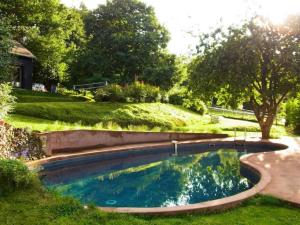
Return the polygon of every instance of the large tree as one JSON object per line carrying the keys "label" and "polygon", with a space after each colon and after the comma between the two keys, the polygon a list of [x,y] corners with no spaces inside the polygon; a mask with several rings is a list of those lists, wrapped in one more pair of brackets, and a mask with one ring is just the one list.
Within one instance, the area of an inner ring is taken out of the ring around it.
{"label": "large tree", "polygon": [[283,25],[274,25],[269,20],[257,16],[239,27],[231,27],[225,30],[219,29],[212,33],[203,35],[200,43],[198,47],[198,56],[194,61],[190,70],[190,75],[191,85],[195,92],[206,98],[210,98],[222,94],[229,104],[234,107],[238,102],[245,101],[250,101],[262,132],[262,138],[267,140],[270,136],[270,131],[279,107],[281,103],[290,93],[299,89],[300,79],[300,35],[299,28],[295,29],[294,23],[287,22]]}
{"label": "large tree", "polygon": [[54,82],[60,82],[68,80],[69,76],[69,67],[75,59],[79,48],[85,37],[84,32],[83,22],[80,14],[77,10],[69,8],[61,4],[59,0],[1,0],[0,5],[0,17],[6,17],[9,19],[12,30],[12,38],[21,43],[26,47],[30,49],[37,58],[35,65],[34,76],[36,82],[42,82],[46,84],[50,84]]}
{"label": "large tree", "polygon": [[9,24],[7,21],[4,17],[0,17],[0,83],[4,82],[9,80],[11,73],[12,56],[10,52],[12,46],[10,30]]}
{"label": "large tree", "polygon": [[99,5],[99,7],[86,15],[85,21],[87,34],[91,37],[86,50],[77,64],[75,73],[78,73],[77,77],[78,81],[88,78],[95,81],[105,79],[115,82],[119,82],[126,83],[131,82],[142,77],[146,68],[153,64],[157,57],[160,57],[169,40],[168,32],[157,20],[153,8],[137,0],[110,0],[104,5]]}

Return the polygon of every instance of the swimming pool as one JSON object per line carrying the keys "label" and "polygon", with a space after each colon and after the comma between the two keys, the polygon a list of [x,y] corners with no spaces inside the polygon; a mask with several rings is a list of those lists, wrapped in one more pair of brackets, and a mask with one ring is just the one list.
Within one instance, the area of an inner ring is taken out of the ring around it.
{"label": "swimming pool", "polygon": [[137,207],[146,208],[184,206],[229,197],[250,189],[258,183],[260,178],[259,174],[241,164],[239,159],[242,155],[253,152],[278,150],[280,147],[272,145],[249,143],[238,147],[234,142],[218,142],[212,143],[183,144],[178,146],[178,154],[174,155],[174,147],[170,146],[103,153],[90,156],[84,156],[44,163],[42,173],[42,179],[45,185],[58,191],[64,195],[75,197],[85,204],[92,203],[101,207]]}

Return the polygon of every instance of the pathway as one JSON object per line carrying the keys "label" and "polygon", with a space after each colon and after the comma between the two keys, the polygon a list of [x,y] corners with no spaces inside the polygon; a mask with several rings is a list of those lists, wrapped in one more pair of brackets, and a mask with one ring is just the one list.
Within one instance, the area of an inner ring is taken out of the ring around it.
{"label": "pathway", "polygon": [[289,144],[290,148],[287,150],[279,151],[275,152],[261,153],[254,154],[247,158],[247,160],[259,167],[263,167],[264,169],[268,171],[271,176],[271,182],[267,186],[261,193],[274,196],[287,201],[300,207],[300,138],[294,138],[286,137],[281,140],[281,143]]}

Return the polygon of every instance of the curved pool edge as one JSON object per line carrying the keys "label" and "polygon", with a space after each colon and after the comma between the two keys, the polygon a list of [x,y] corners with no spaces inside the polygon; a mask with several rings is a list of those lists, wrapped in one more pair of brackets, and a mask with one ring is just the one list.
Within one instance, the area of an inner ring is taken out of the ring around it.
{"label": "curved pool edge", "polygon": [[[28,167],[33,169],[46,163],[61,160],[84,156],[90,156],[99,154],[104,153],[111,153],[120,151],[135,150],[146,150],[147,148],[158,147],[162,147],[173,146],[172,142],[158,142],[160,143],[154,142],[156,143],[152,143],[134,144],[117,146],[100,148],[95,149],[81,152],[67,153],[54,155],[54,156],[47,157],[37,160],[27,162],[26,164]],[[196,144],[200,143],[207,144],[219,142],[226,143],[231,143],[235,141],[234,138],[221,138],[216,139],[205,139],[197,140],[177,141],[178,145],[185,144]],[[277,151],[284,150],[290,148],[287,145],[280,143],[267,140],[254,140],[246,141],[246,143],[251,144],[258,144],[256,143],[265,144],[269,144],[278,146],[281,149]]]}
{"label": "curved pool edge", "polygon": [[182,206],[164,207],[141,208],[127,207],[98,207],[98,209],[106,212],[125,213],[132,214],[155,215],[173,215],[187,213],[191,213],[200,212],[204,213],[209,212],[222,211],[228,209],[233,208],[237,206],[246,200],[254,196],[262,191],[271,181],[271,177],[269,173],[263,168],[255,165],[248,161],[247,162],[247,158],[253,154],[249,154],[241,157],[240,162],[251,170],[256,173],[260,176],[260,180],[255,186],[248,190],[235,195],[219,199],[204,202],[200,203],[186,205]]}
{"label": "curved pool edge", "polygon": [[[210,212],[221,211],[235,207],[242,203],[244,201],[254,196],[262,191],[271,181],[271,176],[268,171],[263,168],[248,161],[248,158],[253,155],[263,153],[262,151],[258,153],[252,153],[242,156],[240,159],[241,164],[260,176],[260,180],[256,185],[250,189],[232,196],[200,203],[181,206],[165,207],[142,208],[126,207],[96,207],[99,209],[106,212],[111,212],[135,214],[154,215],[171,215],[187,213],[202,212]],[[119,146],[103,149],[94,150],[94,151],[60,155],[29,162],[26,164],[31,168],[36,168],[48,162],[67,159],[71,158],[117,151],[136,150],[141,149],[145,150],[149,147],[154,147],[171,146],[170,142],[165,142],[163,143],[149,143],[141,145]],[[208,144],[212,142],[233,142],[234,140],[230,138],[221,139],[183,141],[177,143],[179,144],[190,144],[203,143]],[[274,150],[279,151],[289,149],[289,146],[281,143],[269,141],[262,140],[258,141],[247,141],[248,144],[271,144],[280,147],[280,150]]]}

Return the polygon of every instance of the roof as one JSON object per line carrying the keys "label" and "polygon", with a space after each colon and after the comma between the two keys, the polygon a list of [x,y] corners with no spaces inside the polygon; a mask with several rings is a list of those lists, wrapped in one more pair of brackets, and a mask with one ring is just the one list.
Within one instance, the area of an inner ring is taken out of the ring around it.
{"label": "roof", "polygon": [[36,57],[27,49],[21,44],[19,42],[13,41],[13,45],[14,45],[11,51],[12,54],[25,57],[30,58],[31,58],[35,59]]}

